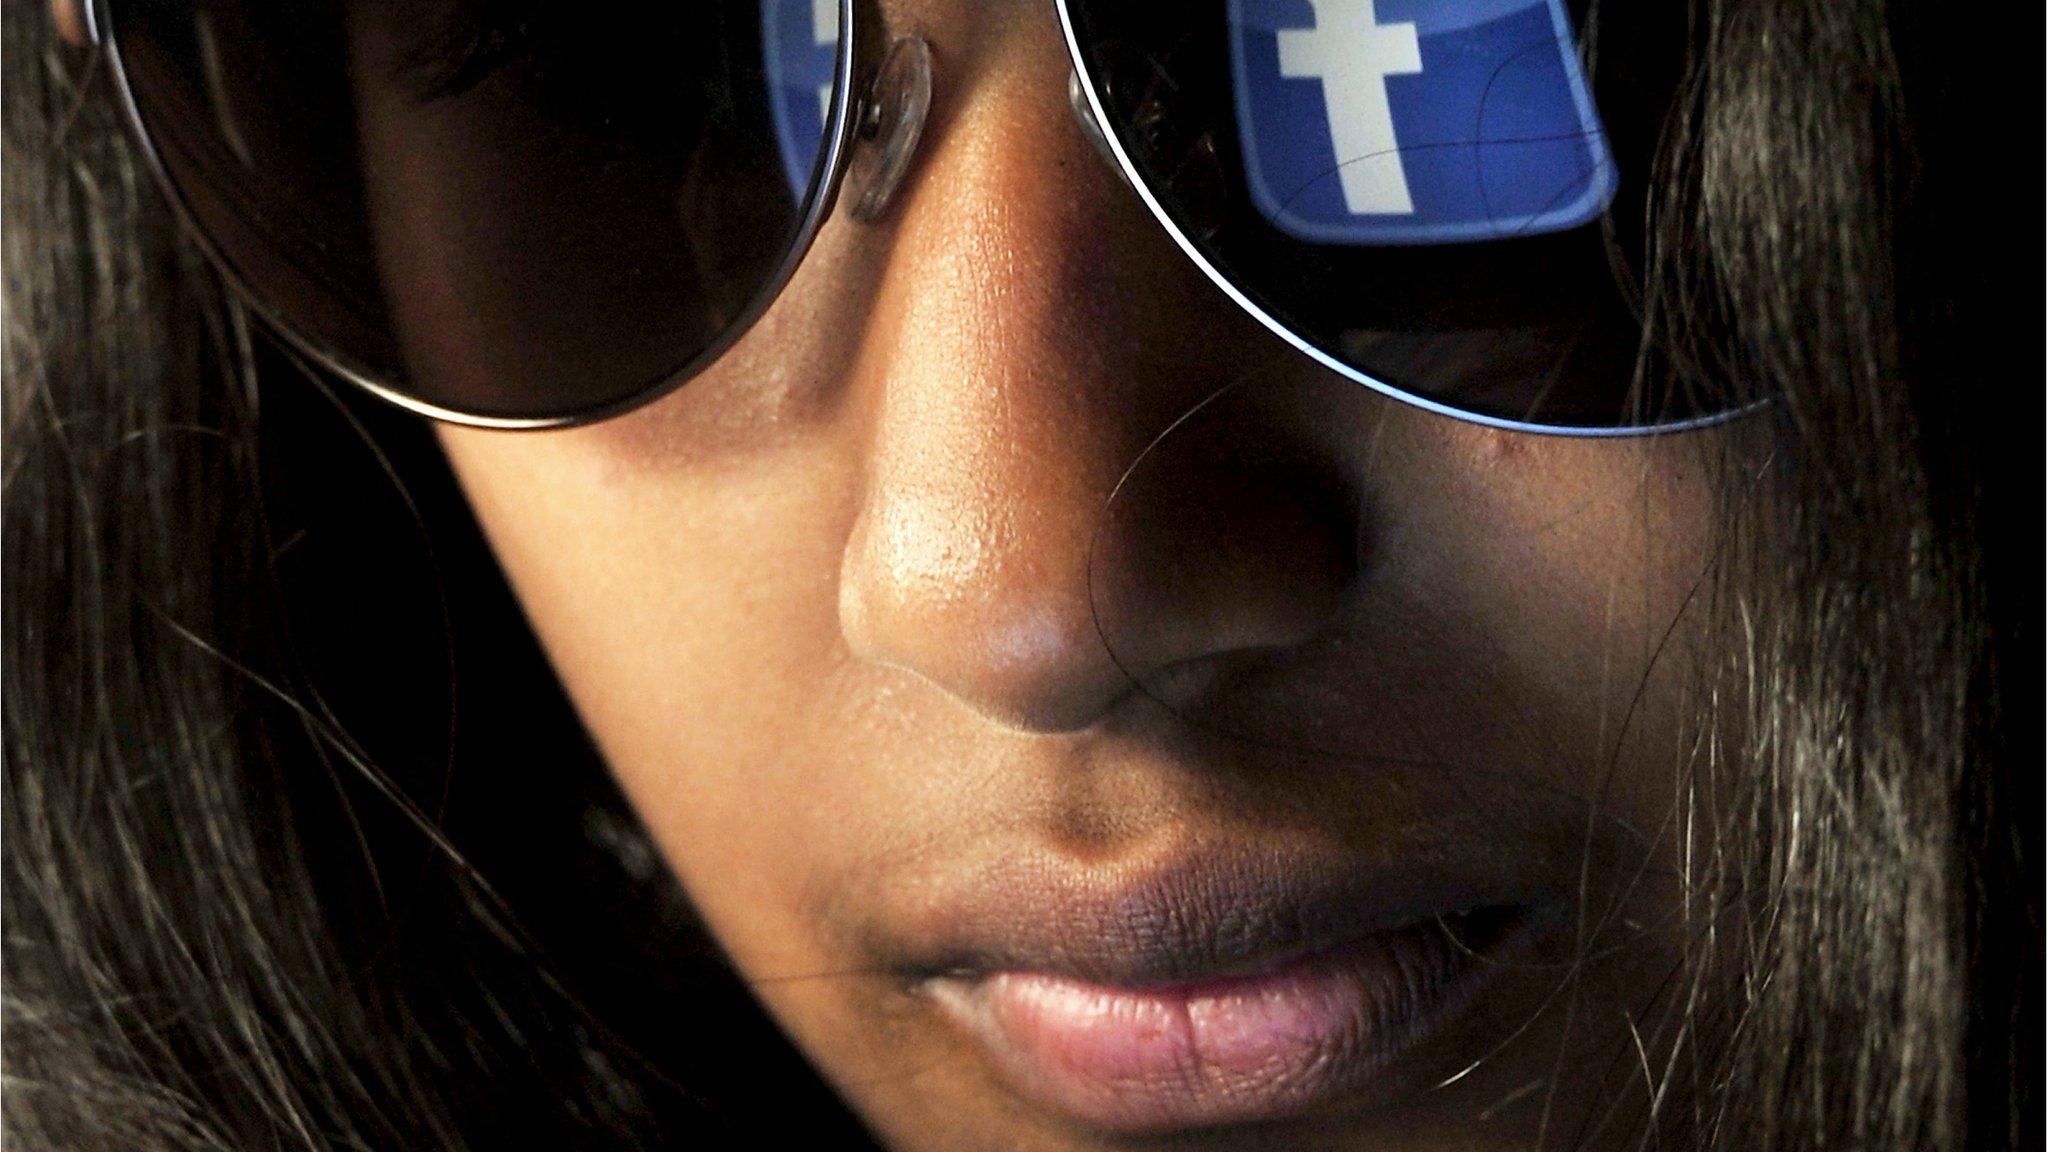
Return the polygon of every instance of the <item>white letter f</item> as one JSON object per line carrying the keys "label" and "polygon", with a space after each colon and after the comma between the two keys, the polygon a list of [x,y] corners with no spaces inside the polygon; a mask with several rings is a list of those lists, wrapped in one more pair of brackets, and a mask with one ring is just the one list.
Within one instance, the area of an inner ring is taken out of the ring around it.
{"label": "white letter f", "polygon": [[1372,0],[1309,0],[1317,20],[1313,29],[1287,29],[1277,32],[1281,75],[1291,78],[1321,79],[1346,207],[1352,214],[1412,214],[1414,209],[1395,134],[1385,80],[1392,75],[1422,72],[1418,38],[1413,23],[1378,24]]}

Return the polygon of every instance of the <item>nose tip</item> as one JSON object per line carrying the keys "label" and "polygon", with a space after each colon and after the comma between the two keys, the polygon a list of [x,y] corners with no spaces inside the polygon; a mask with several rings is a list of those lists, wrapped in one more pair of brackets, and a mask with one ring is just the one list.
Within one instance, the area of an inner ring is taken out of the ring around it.
{"label": "nose tip", "polygon": [[[1129,695],[1150,692],[1167,670],[1298,646],[1321,634],[1339,612],[1359,566],[1358,502],[1339,473],[1324,467],[1319,446],[1260,422],[1257,413],[1213,408],[1149,447],[1132,437],[1091,434],[1087,428],[1150,427],[1093,420],[1066,427],[1031,414],[1076,392],[1114,412],[1119,394],[1102,381],[1070,377],[993,391],[961,388],[925,405],[885,404],[868,486],[842,562],[839,608],[843,635],[856,657],[912,673],[987,719],[1024,732],[1072,731],[1095,723]],[[1122,378],[1143,377],[1144,365],[1130,365]],[[904,391],[921,378],[908,366]]]}
{"label": "nose tip", "polygon": [[1036,731],[1065,730],[1083,726],[1130,687],[1114,653],[1097,632],[1085,566],[1084,546],[1070,524],[1053,525],[1054,511],[1017,505],[1024,492],[973,504],[928,487],[921,492],[895,492],[862,519],[851,549],[857,578],[841,582],[842,627],[857,655],[913,673],[979,713],[1008,727]]}
{"label": "nose tip", "polygon": [[1084,729],[1173,669],[1248,652],[1292,649],[1320,633],[1338,611],[1356,569],[1350,511],[1316,495],[1313,483],[1295,471],[1225,474],[1197,461],[1132,476],[1114,498],[1009,469],[983,475],[979,484],[959,475],[933,474],[875,489],[849,543],[840,589],[841,628],[856,656],[912,673],[984,717],[1016,730],[1044,732]]}

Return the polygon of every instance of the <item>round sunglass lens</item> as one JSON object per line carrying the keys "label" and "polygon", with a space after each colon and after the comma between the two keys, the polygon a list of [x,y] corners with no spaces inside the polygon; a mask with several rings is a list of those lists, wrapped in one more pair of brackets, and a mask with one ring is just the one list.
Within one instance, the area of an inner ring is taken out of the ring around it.
{"label": "round sunglass lens", "polygon": [[535,0],[131,0],[113,5],[111,35],[138,118],[178,199],[226,268],[289,333],[332,365],[428,410],[486,420],[544,422],[598,414],[642,396],[697,366],[737,334],[778,286],[823,196],[835,132],[843,8],[838,3],[790,0],[574,5]]}
{"label": "round sunglass lens", "polygon": [[1682,65],[1682,28],[1669,19],[1603,7],[1597,30],[1578,0],[1061,0],[1079,71],[1156,211],[1210,273],[1261,318],[1344,373],[1428,406],[1504,425],[1593,432],[1683,424],[1735,406],[1675,385],[1671,363],[1645,340],[1639,284],[1650,158]]}

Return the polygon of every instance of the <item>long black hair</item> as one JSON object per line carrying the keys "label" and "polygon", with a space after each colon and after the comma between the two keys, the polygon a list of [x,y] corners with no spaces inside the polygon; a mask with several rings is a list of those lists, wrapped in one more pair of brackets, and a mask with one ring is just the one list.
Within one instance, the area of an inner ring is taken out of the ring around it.
{"label": "long black hair", "polygon": [[38,0],[6,7],[7,211],[5,826],[7,1135],[22,1148],[420,1148],[722,1145],[826,1129],[857,1145],[861,1130],[763,1015],[701,930],[572,716],[425,427],[334,389],[258,335],[180,234],[120,132],[103,73],[89,54],[57,44]]}
{"label": "long black hair", "polygon": [[[261,336],[183,240],[120,132],[96,58],[56,44],[42,0],[6,0],[4,598],[5,1134],[20,1147],[184,1149],[778,1144],[821,1123],[837,1146],[863,1141],[859,1127],[769,1024],[693,918],[569,711],[425,429],[335,390]],[[1659,1026],[1687,1057],[1640,1086],[1656,1113],[1644,1139],[1739,1149],[2038,1147],[2040,744],[2015,719],[2035,696],[2039,510],[2001,497],[2030,492],[2040,364],[2008,344],[2039,313],[1994,288],[1996,251],[1966,241],[1970,219],[2033,220],[2040,169],[1981,185],[1976,126],[2020,89],[1962,39],[1969,17],[1902,0],[1701,0],[1692,7],[1693,76],[1670,124],[1645,294],[1651,331],[1704,370],[1770,386],[1771,500],[1763,510],[1732,494],[1712,603],[1718,621],[1687,802],[1688,981]]]}

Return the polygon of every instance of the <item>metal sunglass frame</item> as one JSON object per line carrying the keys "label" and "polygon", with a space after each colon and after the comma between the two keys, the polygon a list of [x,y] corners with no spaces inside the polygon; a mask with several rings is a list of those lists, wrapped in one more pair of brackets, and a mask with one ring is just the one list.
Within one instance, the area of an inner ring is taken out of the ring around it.
{"label": "metal sunglass frame", "polygon": [[716,361],[754,325],[787,285],[835,207],[860,125],[863,101],[854,98],[874,77],[855,73],[869,36],[881,30],[872,26],[874,7],[859,0],[838,0],[841,34],[824,145],[813,173],[792,242],[777,267],[734,320],[707,347],[663,377],[617,401],[552,417],[504,417],[462,412],[413,397],[385,383],[346,356],[312,338],[267,303],[216,246],[176,186],[143,119],[120,47],[118,21],[110,17],[121,0],[83,0],[84,27],[106,54],[122,112],[152,174],[185,230],[240,300],[297,352],[325,371],[408,411],[453,424],[484,428],[518,430],[576,427],[596,423],[638,408],[678,388]]}
{"label": "metal sunglass frame", "polygon": [[1221,292],[1286,344],[1328,370],[1396,400],[1453,419],[1509,431],[1578,438],[1636,437],[1686,431],[1718,425],[1755,411],[1769,400],[1678,421],[1643,425],[1583,426],[1544,424],[1489,415],[1455,407],[1388,383],[1315,347],[1250,296],[1218,268],[1168,213],[1131,157],[1102,100],[1100,85],[1091,73],[1071,9],[1086,0],[1055,0],[1063,35],[1078,83],[1073,88],[1085,98],[1087,114],[1093,121],[1090,134],[1100,150],[1105,150],[1154,218],[1185,254]]}
{"label": "metal sunglass frame", "polygon": [[[297,352],[336,377],[411,412],[453,424],[494,429],[547,429],[594,424],[643,406],[680,387],[724,355],[780,296],[835,208],[869,101],[865,94],[880,65],[859,73],[859,62],[877,55],[867,51],[869,40],[882,34],[877,11],[867,0],[837,0],[841,30],[825,139],[790,245],[777,266],[733,322],[695,356],[623,399],[573,412],[541,417],[505,417],[463,412],[410,396],[300,329],[262,298],[214,243],[176,185],[145,123],[121,50],[116,9],[123,0],[80,0],[84,28],[106,54],[121,109],[150,171],[186,231],[237,297]],[[1717,425],[1746,415],[1770,403],[1765,400],[1680,421],[1644,425],[1570,426],[1521,421],[1462,409],[1391,384],[1316,347],[1278,318],[1222,272],[1169,214],[1135,164],[1106,110],[1071,12],[1078,0],[1053,0],[1073,71],[1074,108],[1089,136],[1183,253],[1224,295],[1284,343],[1323,368],[1405,404],[1460,421],[1510,431],[1567,437],[1618,438],[1680,432]]]}

